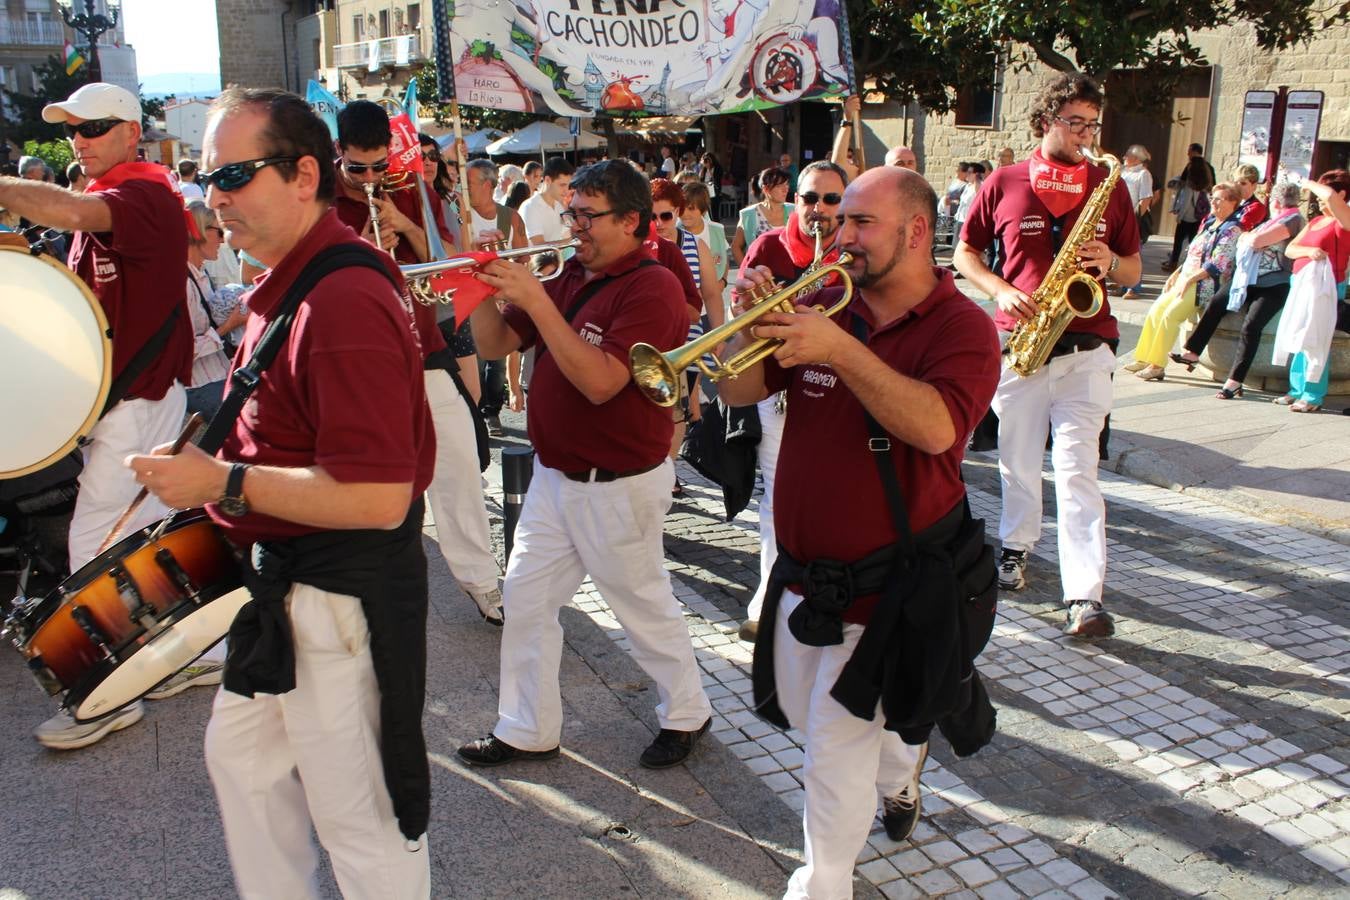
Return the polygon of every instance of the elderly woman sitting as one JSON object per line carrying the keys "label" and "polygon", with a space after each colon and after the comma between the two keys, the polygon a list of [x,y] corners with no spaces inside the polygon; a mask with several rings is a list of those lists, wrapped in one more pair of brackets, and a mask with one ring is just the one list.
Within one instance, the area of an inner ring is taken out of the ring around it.
{"label": "elderly woman sitting", "polygon": [[[1248,244],[1255,256],[1255,278],[1248,284],[1244,297],[1238,298],[1239,285],[1233,285],[1231,294],[1217,293],[1212,296],[1196,327],[1186,341],[1181,354],[1171,354],[1171,359],[1192,370],[1229,308],[1246,310],[1232,367],[1223,387],[1216,394],[1217,398],[1227,400],[1243,395],[1242,383],[1256,355],[1264,328],[1282,309],[1289,292],[1293,263],[1284,253],[1288,242],[1304,228],[1305,221],[1299,210],[1300,188],[1288,181],[1275,186],[1270,197],[1273,211],[1268,221],[1241,235],[1238,240],[1238,260],[1243,259],[1242,248]],[[1245,218],[1248,207],[1239,206],[1239,218]]]}
{"label": "elderly woman sitting", "polygon": [[1170,276],[1161,295],[1150,308],[1138,343],[1134,351],[1135,362],[1125,367],[1143,380],[1162,382],[1166,364],[1182,323],[1192,315],[1198,305],[1206,305],[1216,295],[1222,295],[1224,304],[1235,267],[1236,244],[1241,228],[1237,211],[1242,198],[1232,183],[1220,183],[1211,190],[1212,214],[1203,222],[1199,233],[1189,247],[1185,263]]}

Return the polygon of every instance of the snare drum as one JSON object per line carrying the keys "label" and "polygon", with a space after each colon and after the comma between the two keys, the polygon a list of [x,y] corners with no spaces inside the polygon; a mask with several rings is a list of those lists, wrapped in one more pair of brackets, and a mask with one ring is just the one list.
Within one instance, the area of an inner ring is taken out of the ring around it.
{"label": "snare drum", "polygon": [[0,443],[0,479],[16,477],[45,468],[70,452],[97,422],[111,386],[112,350],[108,324],[101,306],[85,284],[69,270],[47,256],[33,256],[24,248],[0,244],[0,385],[0,421],[6,424],[5,438]]}
{"label": "snare drum", "polygon": [[34,676],[51,695],[64,694],[63,705],[77,721],[88,721],[109,713],[144,695],[188,664],[224,636],[239,609],[250,597],[242,582],[240,556],[203,512],[198,510],[176,517],[157,540],[150,541],[156,525],[132,534],[84,566],[30,610],[17,613],[8,625]]}

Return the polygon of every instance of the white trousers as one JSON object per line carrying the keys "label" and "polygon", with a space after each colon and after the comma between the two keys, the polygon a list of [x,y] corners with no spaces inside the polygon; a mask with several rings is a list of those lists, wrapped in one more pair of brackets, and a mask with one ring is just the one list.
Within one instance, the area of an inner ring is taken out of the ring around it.
{"label": "white trousers", "polygon": [[1064,600],[1101,600],[1106,564],[1105,506],[1098,479],[1099,435],[1112,403],[1111,374],[1117,364],[1110,348],[1104,345],[1093,350],[1065,355],[1049,361],[1030,377],[1019,376],[1009,368],[1004,369],[992,406],[999,418],[999,462],[1002,488],[1001,541],[1003,548],[1031,551],[1040,535],[1042,519],[1042,468],[1048,429],[1053,429],[1052,462],[1056,487],[1058,551]]}
{"label": "white trousers", "polygon": [[[78,481],[79,490],[69,531],[68,548],[71,572],[76,571],[95,557],[109,530],[126,509],[140,489],[132,470],[126,467],[125,460],[128,455],[148,452],[159,444],[173,442],[181,429],[186,409],[186,394],[182,385],[176,381],[161,400],[134,399],[121,401],[96,424],[83,451],[84,467]],[[149,495],[119,533],[123,537],[164,517],[169,511],[155,496]]]}
{"label": "white trousers", "polygon": [[503,589],[505,620],[501,644],[499,720],[493,734],[516,749],[547,750],[560,744],[562,713],[559,680],[563,633],[558,617],[588,573],[632,643],[631,656],[656,683],[659,699],[656,711],[661,728],[688,731],[701,727],[711,714],[679,602],[674,598],[665,565],[662,538],[664,516],[672,503],[673,465],[668,459],[650,472],[606,483],[578,483],[536,461],[516,532]]}
{"label": "white trousers", "polygon": [[773,497],[777,461],[785,424],[785,412],[776,411],[777,394],[759,402],[757,406],[761,429],[761,438],[757,448],[758,462],[763,479],[764,491],[759,505],[760,539],[760,580],[747,610],[747,619],[757,622],[761,614],[770,573],[777,556],[776,534],[773,517]]}
{"label": "white trousers", "polygon": [[870,831],[878,806],[878,797],[894,795],[912,781],[922,745],[906,745],[895,732],[886,730],[880,708],[871,722],[854,716],[829,694],[865,629],[862,625],[845,623],[842,644],[818,648],[799,643],[787,625],[789,616],[803,598],[794,591],[783,592],[774,627],[774,673],[778,704],[791,723],[805,735],[806,758],[802,771],[806,800],[803,815],[805,864],[792,873],[785,896],[794,900],[839,900],[851,897],[854,865]]}
{"label": "white trousers", "polygon": [[359,599],[296,583],[285,600],[294,634],[296,689],[282,695],[259,694],[250,699],[222,689],[217,693],[205,738],[206,764],[219,802],[229,855],[239,895],[247,900],[314,898],[320,896],[315,879],[318,857],[310,836],[312,826],[329,855],[344,900],[407,900],[430,897],[429,851],[425,834],[414,846],[400,834],[384,777],[379,746],[379,694],[371,659],[367,626]]}
{"label": "white trousers", "polygon": [[465,590],[481,594],[496,589],[500,570],[490,548],[490,530],[484,499],[472,413],[448,373],[443,368],[425,371],[425,390],[433,421],[436,440],[435,475],[427,490],[427,499],[433,513],[439,547],[454,577]]}

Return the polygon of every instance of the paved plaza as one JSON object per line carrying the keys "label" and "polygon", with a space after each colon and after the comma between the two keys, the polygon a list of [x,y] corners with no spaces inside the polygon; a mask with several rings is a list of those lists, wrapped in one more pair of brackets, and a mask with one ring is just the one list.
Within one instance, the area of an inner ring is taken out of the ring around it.
{"label": "paved plaza", "polygon": [[[1090,646],[1061,638],[1049,484],[1046,536],[1033,555],[1028,590],[1002,596],[999,622],[980,663],[1000,715],[995,743],[972,758],[958,761],[938,738],[924,773],[924,819],[910,842],[891,843],[877,824],[857,868],[857,896],[1225,897],[1340,896],[1350,894],[1350,671],[1350,553],[1340,544],[1227,507],[1109,473],[1103,476],[1109,511],[1110,571],[1106,601],[1117,617],[1117,637]],[[427,539],[433,589],[426,722],[433,767],[433,878],[436,897],[773,897],[800,859],[801,739],[766,726],[748,708],[750,650],[734,634],[758,572],[755,504],[732,523],[722,521],[720,491],[682,469],[688,492],[667,518],[668,563],[717,715],[712,732],[687,767],[650,773],[635,762],[654,730],[654,690],[622,649],[626,639],[589,583],[563,617],[569,640],[562,671],[566,718],[561,759],[490,770],[466,769],[453,754],[459,743],[486,733],[495,720],[498,631],[482,624]],[[211,693],[200,689],[148,706],[145,721],[89,749],[65,755],[43,751],[27,733],[51,708],[9,652],[0,654],[4,816],[0,842],[0,898],[206,898],[232,896],[232,885],[200,746]],[[993,533],[999,505],[994,455],[974,453],[965,468],[974,509]],[[330,873],[323,872],[324,892],[336,896]]]}

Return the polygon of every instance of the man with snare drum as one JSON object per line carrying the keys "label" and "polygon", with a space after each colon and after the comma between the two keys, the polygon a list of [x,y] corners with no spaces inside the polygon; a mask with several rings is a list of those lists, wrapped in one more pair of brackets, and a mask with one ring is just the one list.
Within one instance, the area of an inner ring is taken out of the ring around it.
{"label": "man with snare drum", "polygon": [[[41,182],[0,177],[0,204],[37,223],[74,232],[68,264],[96,296],[109,322],[113,343],[113,404],[92,429],[84,446],[84,466],[69,535],[69,562],[75,572],[95,557],[111,528],[139,490],[123,459],[174,439],[187,409],[184,385],[191,379],[193,337],[184,295],[187,278],[188,232],[181,200],[163,167],[136,161],[142,126],[140,102],[129,91],[108,83],[90,83],[78,89],[66,101],[45,106],[43,120],[64,126],[77,160],[92,182],[83,194]],[[53,750],[84,747],[140,720],[143,712],[139,701],[96,721],[79,724],[62,712],[39,727],[34,736]],[[167,507],[151,498],[121,528],[126,535],[165,516]],[[198,684],[219,682],[219,664],[212,664],[192,673]]]}

